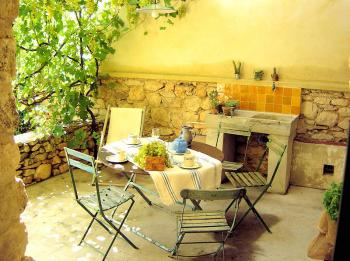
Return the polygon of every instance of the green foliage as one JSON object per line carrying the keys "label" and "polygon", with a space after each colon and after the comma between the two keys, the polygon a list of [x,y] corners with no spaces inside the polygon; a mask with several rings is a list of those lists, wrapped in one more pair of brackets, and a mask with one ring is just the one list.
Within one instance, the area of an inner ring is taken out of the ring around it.
{"label": "green foliage", "polygon": [[240,74],[241,72],[241,68],[242,64],[239,60],[238,64],[238,66],[234,60],[231,62],[233,62],[234,70],[235,74]]}
{"label": "green foliage", "polygon": [[99,132],[95,132],[95,130],[92,134],[92,136],[94,139],[96,143],[96,144],[100,144],[101,138],[101,133]]}
{"label": "green foliage", "polygon": [[230,100],[225,102],[225,106],[230,107],[236,107],[239,103],[239,101],[235,100]]}
{"label": "green foliage", "polygon": [[211,90],[213,91],[209,92],[208,97],[209,95],[209,98],[212,108],[214,108],[221,103],[219,102],[218,97],[218,91],[216,90]]}
{"label": "green foliage", "polygon": [[332,220],[337,220],[339,216],[340,206],[340,201],[342,193],[342,187],[343,187],[342,183],[332,183],[330,188],[324,193],[323,204],[326,210],[330,216]]}
{"label": "green foliage", "polygon": [[85,149],[87,146],[87,133],[83,130],[79,129],[74,132],[74,136],[68,141],[68,147],[71,148],[75,149],[80,147],[81,148]]}
{"label": "green foliage", "polygon": [[22,0],[20,6],[19,16],[14,26],[15,35],[17,43],[17,73],[15,81],[15,92],[18,103],[18,109],[27,113],[26,121],[43,133],[59,135],[63,135],[63,125],[67,125],[77,119],[86,120],[94,117],[91,109],[93,105],[92,98],[97,89],[100,65],[107,55],[115,52],[111,44],[120,37],[121,33],[126,30],[125,23],[119,18],[117,9],[110,0],[99,1],[89,0],[59,0],[55,1],[49,0]]}
{"label": "green foliage", "polygon": [[139,150],[137,155],[134,158],[135,163],[137,163],[142,169],[145,165],[145,160],[146,156],[161,156],[165,158],[165,163],[167,167],[171,167],[170,159],[165,146],[164,143],[157,141],[153,142],[151,142],[147,144],[142,145],[142,146]]}
{"label": "green foliage", "polygon": [[26,122],[24,119],[26,116],[27,115],[25,110],[23,111],[19,111],[19,124],[15,132],[15,135],[25,133],[31,131],[32,131],[32,129],[30,125],[30,123]]}
{"label": "green foliage", "polygon": [[254,80],[262,80],[262,77],[263,79],[264,74],[263,70],[255,70],[254,73]]}
{"label": "green foliage", "polygon": [[[14,90],[17,100],[17,109],[23,113],[23,122],[37,128],[39,132],[46,134],[64,135],[63,126],[68,125],[73,121],[79,119],[84,121],[90,118],[92,122],[92,131],[96,130],[95,118],[91,109],[93,105],[93,98],[99,86],[100,66],[107,56],[115,52],[113,43],[138,24],[140,15],[136,12],[136,8],[149,4],[152,0],[20,0],[19,16],[14,25],[14,29],[17,46],[17,72],[14,84]],[[165,24],[170,25],[178,13],[165,15]],[[178,2],[174,0],[166,0],[168,5]],[[126,18],[119,13],[126,11]]]}

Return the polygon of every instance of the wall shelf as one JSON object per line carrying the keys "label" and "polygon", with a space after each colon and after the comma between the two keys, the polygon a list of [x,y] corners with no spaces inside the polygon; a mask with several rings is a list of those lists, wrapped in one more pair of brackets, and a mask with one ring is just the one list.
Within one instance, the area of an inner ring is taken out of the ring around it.
{"label": "wall shelf", "polygon": [[[137,73],[127,72],[104,72],[109,74],[111,77],[128,78],[150,79],[159,80],[191,81],[219,83],[237,84],[244,85],[267,86],[272,86],[273,81],[269,80],[258,81],[247,79],[241,79],[237,80],[233,78],[219,77],[208,76],[190,75],[166,74]],[[287,87],[293,87],[311,89],[325,90],[334,91],[341,91],[350,92],[349,82],[334,82],[306,81],[296,80],[294,81],[280,81],[276,82],[276,86]]]}

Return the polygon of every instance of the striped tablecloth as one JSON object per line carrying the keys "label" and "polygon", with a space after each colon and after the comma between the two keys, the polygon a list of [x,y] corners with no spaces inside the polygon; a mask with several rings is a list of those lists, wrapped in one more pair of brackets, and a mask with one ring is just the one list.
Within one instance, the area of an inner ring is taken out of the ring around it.
{"label": "striped tablecloth", "polygon": [[[207,155],[197,151],[191,150],[189,151],[195,156],[197,161],[202,166],[197,169],[184,169],[180,167],[183,160],[183,155],[175,155],[171,154],[171,158],[173,164],[172,168],[168,168],[163,171],[148,171],[154,183],[161,200],[164,204],[169,205],[176,203],[182,203],[182,199],[180,193],[182,189],[215,189],[219,187],[221,183],[221,178],[222,166],[221,162]],[[118,141],[104,146],[105,148],[112,153],[118,150],[122,149],[126,151],[128,156],[129,161],[133,162],[133,158],[136,154],[140,146],[132,146],[128,145],[123,141]],[[141,140],[142,144],[152,141],[148,138],[142,138]]]}

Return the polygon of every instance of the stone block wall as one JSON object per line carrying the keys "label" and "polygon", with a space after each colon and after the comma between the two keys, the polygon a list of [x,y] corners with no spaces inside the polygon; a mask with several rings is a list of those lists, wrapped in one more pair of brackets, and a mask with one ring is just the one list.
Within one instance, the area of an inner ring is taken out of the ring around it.
{"label": "stone block wall", "polygon": [[[179,135],[181,126],[190,122],[204,122],[205,116],[210,110],[210,102],[207,94],[212,90],[216,88],[216,83],[190,82],[159,80],[131,79],[124,79],[110,78],[112,79],[102,80],[102,86],[99,90],[94,111],[98,115],[99,119],[103,119],[107,106],[126,107],[146,107],[144,131],[144,135],[149,135],[152,127],[160,127],[161,131],[161,136],[166,139],[171,139]],[[196,129],[199,133],[201,128]]]}
{"label": "stone block wall", "polygon": [[0,94],[0,163],[0,256],[0,260],[9,261],[14,261],[25,260],[24,255],[27,243],[27,236],[24,224],[19,217],[24,210],[27,202],[27,198],[22,181],[16,178],[16,170],[19,160],[19,152],[14,140],[14,131],[17,125],[18,119],[15,106],[15,101],[12,92],[11,80],[15,75],[15,42],[13,38],[12,25],[14,20],[18,13],[18,0],[8,0],[0,2]]}
{"label": "stone block wall", "polygon": [[347,140],[347,134],[349,129],[350,111],[350,92],[345,92],[327,91],[303,89],[302,93],[301,116],[298,124],[297,133],[297,140],[301,141],[318,143],[317,142],[333,144],[341,143],[345,144]]}
{"label": "stone block wall", "polygon": [[[64,147],[68,147],[68,146],[87,154],[93,155],[94,141],[90,135],[89,137],[90,129],[90,125],[86,124],[81,124],[79,125],[75,125],[65,129],[66,134],[63,138],[53,137],[40,137],[32,132],[19,135],[15,137],[16,142],[20,151],[20,161],[17,170],[17,177],[21,178],[26,185],[27,185],[48,179],[50,177],[65,173],[68,171],[67,161],[65,156]],[[78,130],[83,130],[88,138],[84,143],[73,147],[69,146],[71,141],[74,139],[74,132]]]}
{"label": "stone block wall", "polygon": [[[152,126],[160,126],[163,136],[173,137],[179,134],[181,125],[190,122],[204,122],[205,115],[210,112],[210,104],[208,96],[209,92],[217,87],[217,83],[158,80],[115,78],[112,78],[103,80],[96,99],[94,111],[98,116],[101,121],[106,113],[107,106],[130,107],[147,107],[145,127],[145,134],[149,133]],[[350,92],[325,91],[306,89],[302,89],[301,115],[299,121],[297,131],[297,141],[320,143],[345,144],[347,140],[347,132],[349,128],[348,121],[350,118]]]}

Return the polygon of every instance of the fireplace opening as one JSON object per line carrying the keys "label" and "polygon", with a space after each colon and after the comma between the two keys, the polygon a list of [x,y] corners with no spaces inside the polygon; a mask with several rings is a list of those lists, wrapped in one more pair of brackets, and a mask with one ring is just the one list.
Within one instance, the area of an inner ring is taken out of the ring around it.
{"label": "fireplace opening", "polygon": [[[239,162],[245,162],[244,166],[242,171],[256,171],[259,164],[261,158],[264,153],[266,146],[267,139],[268,134],[256,133],[252,133],[246,150],[247,141],[247,137],[238,135],[230,134],[225,133],[223,137],[223,151],[225,156],[224,160],[228,161]],[[268,166],[268,152],[267,152],[262,162],[259,172],[263,174],[267,178]]]}

